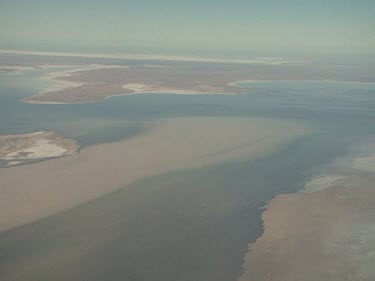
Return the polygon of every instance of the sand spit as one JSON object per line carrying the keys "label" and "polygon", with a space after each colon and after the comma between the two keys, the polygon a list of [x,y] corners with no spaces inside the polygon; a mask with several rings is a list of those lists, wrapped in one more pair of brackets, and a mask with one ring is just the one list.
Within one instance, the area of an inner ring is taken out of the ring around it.
{"label": "sand spit", "polygon": [[227,118],[187,118],[185,119],[170,119],[151,124],[154,128],[145,133],[132,138],[117,142],[87,147],[78,154],[68,157],[0,170],[0,188],[2,196],[0,198],[0,229],[3,230],[47,216],[90,200],[129,184],[139,179],[173,170],[199,167],[230,160],[253,157],[257,157],[265,153],[269,153],[273,148],[309,133],[309,129],[294,123],[269,119]]}
{"label": "sand spit", "polygon": [[262,217],[264,224],[265,232],[255,243],[249,246],[249,252],[245,258],[244,272],[239,281],[274,281],[306,281],[325,280],[338,281],[375,280],[375,228],[374,224],[375,212],[375,191],[374,187],[375,177],[374,169],[369,169],[368,163],[373,157],[352,159],[340,173],[319,176],[307,183],[305,191],[292,194],[278,196],[270,202]]}
{"label": "sand spit", "polygon": [[46,131],[37,132],[28,134],[12,135],[6,135],[0,136],[0,160],[7,162],[6,166],[12,166],[20,164],[24,164],[28,162],[41,159],[71,155],[76,154],[79,147],[74,140],[64,138],[52,132]]}
{"label": "sand spit", "polygon": [[[192,82],[187,83],[183,82],[179,82],[179,78],[171,78],[171,74],[174,70],[167,67],[142,67],[146,73],[139,72],[136,68],[130,69],[124,66],[97,65],[93,65],[85,68],[51,73],[45,78],[54,81],[54,85],[41,91],[36,94],[22,100],[23,102],[35,104],[62,104],[91,103],[104,101],[111,97],[133,94],[144,93],[185,94],[232,94],[237,93],[235,88],[230,87],[224,84],[220,86],[215,83],[202,83],[196,84]],[[166,72],[160,76],[152,72],[148,72],[148,68],[167,68]],[[113,73],[113,69],[126,69],[128,72]],[[115,77],[121,75],[117,80],[113,81],[110,77]],[[166,74],[171,81],[163,81]],[[124,84],[128,80],[134,82]],[[144,79],[148,83],[141,83]],[[98,76],[98,70],[102,70]]]}
{"label": "sand spit", "polygon": [[51,68],[79,67],[78,65],[59,65],[61,64],[55,65],[40,64],[36,64],[34,65],[29,66],[15,65],[0,65],[0,74],[21,74],[25,72],[25,71],[36,70],[45,70]]}
{"label": "sand spit", "polygon": [[18,66],[6,66],[0,65],[0,74],[20,74],[24,71],[30,70],[34,70],[35,69],[34,67]]}
{"label": "sand spit", "polygon": [[[52,87],[23,100],[24,102],[45,104],[62,103],[72,104],[77,103],[91,103],[104,101],[110,97],[138,93],[194,94],[237,94],[246,91],[241,83],[253,81],[297,81],[306,80],[323,82],[327,80],[344,81],[348,79],[353,79],[353,75],[336,76],[329,72],[322,72],[321,70],[305,68],[301,66],[285,64],[265,68],[253,65],[229,64],[223,63],[219,64],[190,62],[171,62],[160,60],[156,67],[150,63],[140,62],[135,63],[127,62],[127,66],[111,65],[90,65],[85,68],[52,73],[49,77],[55,81],[60,81]],[[358,80],[370,80],[362,78]]]}
{"label": "sand spit", "polygon": [[[113,65],[89,64],[91,65],[84,65],[76,66],[74,67],[76,68],[63,71],[53,72],[49,73],[45,78],[50,80],[54,80],[65,77],[69,77],[77,73],[78,72],[93,70],[99,69],[103,69],[122,68],[128,68],[127,66]],[[49,65],[45,67],[51,67]],[[81,67],[79,68],[76,67]]]}
{"label": "sand spit", "polygon": [[339,80],[329,79],[325,79],[321,78],[321,79],[312,80],[306,79],[297,79],[299,80],[293,79],[273,80],[274,79],[266,80],[240,80],[233,82],[227,83],[228,86],[235,87],[240,87],[244,85],[242,84],[253,83],[270,83],[295,82],[302,81],[316,83],[320,83],[324,82],[329,83],[341,83],[365,85],[371,85],[375,84],[375,82],[369,82],[351,81]]}
{"label": "sand spit", "polygon": [[216,90],[213,88],[207,88],[208,92],[203,92],[192,89],[191,90],[187,89],[167,88],[160,87],[137,83],[132,83],[130,84],[124,84],[122,87],[127,90],[128,90],[134,93],[132,94],[145,93],[153,93],[174,94],[185,94],[189,95],[196,94],[200,95],[209,94],[221,94],[230,95],[234,95],[237,93],[233,93],[215,92],[210,92]]}
{"label": "sand spit", "polygon": [[[101,69],[126,68],[126,66],[93,64],[86,66],[80,66],[81,68],[49,73],[44,79],[53,81],[54,82],[53,86],[47,88],[28,98],[21,100],[24,102],[34,104],[65,104],[98,101],[103,100],[106,96],[108,90],[115,91],[114,87],[105,87],[104,92],[101,86],[103,86],[103,83],[89,83],[77,81],[71,81],[66,79],[79,72]],[[120,87],[118,87],[121,92]]]}
{"label": "sand spit", "polygon": [[47,56],[76,57],[101,58],[133,59],[142,60],[169,61],[200,62],[223,63],[249,64],[252,65],[276,65],[291,64],[304,65],[310,62],[306,60],[297,60],[285,58],[273,57],[265,57],[243,58],[235,58],[213,57],[185,56],[172,55],[150,54],[116,54],[94,53],[85,53],[63,52],[47,52],[41,51],[19,50],[0,49],[0,54],[8,54],[31,55]]}

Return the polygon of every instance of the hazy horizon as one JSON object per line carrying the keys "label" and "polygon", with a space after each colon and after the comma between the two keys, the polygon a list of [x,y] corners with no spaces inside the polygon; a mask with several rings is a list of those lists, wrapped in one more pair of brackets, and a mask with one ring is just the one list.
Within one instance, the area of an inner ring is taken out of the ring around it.
{"label": "hazy horizon", "polygon": [[82,2],[66,1],[62,2],[38,0],[34,1],[6,1],[0,1],[0,32],[2,40],[0,49],[96,53],[124,53],[165,54],[199,56],[244,57],[268,56],[307,59],[353,60],[366,61],[370,55],[375,53],[374,16],[375,2],[367,0],[353,1],[309,1],[299,0],[277,1],[273,0],[259,1],[171,1],[164,0],[152,1],[98,1]]}

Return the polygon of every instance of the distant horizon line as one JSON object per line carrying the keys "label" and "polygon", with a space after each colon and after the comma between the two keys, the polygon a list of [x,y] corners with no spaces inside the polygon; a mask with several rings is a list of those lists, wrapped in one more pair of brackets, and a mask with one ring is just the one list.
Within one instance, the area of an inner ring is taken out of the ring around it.
{"label": "distant horizon line", "polygon": [[11,54],[26,55],[49,56],[72,57],[101,58],[113,58],[124,59],[166,61],[175,61],[198,62],[203,62],[234,63],[243,64],[266,65],[298,64],[306,64],[310,62],[310,60],[304,60],[290,59],[278,57],[273,57],[255,56],[251,58],[221,57],[223,56],[196,56],[176,55],[154,54],[124,53],[90,53],[72,52],[50,51],[21,50],[14,49],[0,49],[0,54]]}

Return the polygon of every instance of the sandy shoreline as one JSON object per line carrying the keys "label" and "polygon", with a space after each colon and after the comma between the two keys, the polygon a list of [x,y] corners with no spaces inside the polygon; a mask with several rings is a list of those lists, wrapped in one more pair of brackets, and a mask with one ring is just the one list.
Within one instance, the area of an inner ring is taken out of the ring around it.
{"label": "sandy shoreline", "polygon": [[0,169],[0,189],[2,194],[0,200],[0,231],[47,216],[90,200],[129,184],[139,179],[177,169],[186,169],[204,166],[236,159],[254,157],[271,151],[277,146],[309,133],[311,131],[302,126],[283,121],[264,119],[230,118],[189,118],[165,120],[153,125],[154,127],[151,131],[132,138],[117,142],[87,147],[78,154],[67,157],[21,166],[4,169]]}
{"label": "sandy shoreline", "polygon": [[[121,79],[114,82],[109,82],[103,77],[90,76],[91,72],[100,70],[111,71],[111,69],[129,69],[129,71],[135,71],[126,66],[106,65],[90,65],[84,68],[49,73],[44,79],[53,81],[54,85],[22,100],[24,102],[34,104],[61,104],[90,103],[104,101],[115,96],[121,96],[133,94],[150,94],[155,93],[187,95],[208,94],[227,94],[232,95],[238,93],[234,90],[230,91],[231,87],[224,84],[222,86],[207,84],[201,85],[191,84],[186,85],[177,83],[176,81],[164,82],[162,78],[156,78],[152,72],[147,75],[151,77],[145,78],[141,75],[133,82],[125,83],[127,79],[126,72]],[[146,64],[143,68],[147,69],[160,67],[151,67]],[[149,79],[148,83],[139,82],[144,79]],[[84,78],[77,78],[82,74]],[[170,67],[161,67],[162,69]]]}
{"label": "sandy shoreline", "polygon": [[[169,88],[155,87],[151,85],[143,84],[138,84],[132,83],[134,84],[125,84],[121,86],[125,89],[133,92],[129,94],[142,94],[160,93],[167,94],[188,95],[205,95],[210,94],[210,95],[214,94],[221,95],[236,95],[237,93],[212,92],[202,92],[192,89],[191,90],[187,89],[179,89]],[[111,97],[106,97],[109,98]]]}
{"label": "sandy shoreline", "polygon": [[32,70],[36,69],[34,67],[20,66],[8,66],[0,65],[0,74],[11,74],[15,75],[23,73],[23,72],[28,70]]}
{"label": "sandy shoreline", "polygon": [[373,221],[375,214],[375,192],[374,188],[375,176],[375,166],[368,165],[375,157],[371,156],[344,160],[336,168],[334,173],[319,175],[306,183],[305,189],[298,193],[279,195],[269,203],[266,210],[262,215],[265,230],[262,236],[254,243],[249,246],[249,251],[245,258],[244,272],[239,281],[297,281],[330,280],[335,281],[374,280],[375,274],[373,267],[375,260],[375,232]]}
{"label": "sandy shoreline", "polygon": [[46,70],[50,68],[55,68],[74,67],[79,67],[79,65],[60,65],[62,64],[56,65],[40,64],[37,64],[29,66],[11,65],[0,65],[0,74],[22,74],[26,71],[35,70]]}
{"label": "sandy shoreline", "polygon": [[[126,66],[108,65],[92,64],[94,65],[83,66],[79,66],[80,68],[71,69],[63,71],[52,72],[42,78],[53,82],[52,86],[44,89],[35,94],[30,97],[23,99],[22,101],[27,103],[36,104],[69,104],[69,102],[56,100],[42,100],[44,99],[52,94],[62,92],[69,90],[76,89],[86,85],[95,85],[95,83],[90,83],[71,81],[63,78],[68,78],[72,75],[78,72],[100,69],[121,68],[127,68]],[[46,69],[50,67],[45,65]],[[74,67],[73,65],[70,67]]]}
{"label": "sandy shoreline", "polygon": [[238,94],[244,92],[241,84],[254,82],[270,82],[303,81],[335,83],[340,82],[362,84],[371,84],[372,78],[367,77],[357,80],[362,82],[350,82],[354,75],[334,75],[329,72],[323,72],[319,69],[304,69],[297,65],[293,66],[281,64],[277,67],[267,68],[258,68],[254,66],[248,66],[223,63],[216,67],[210,63],[184,62],[170,62],[161,60],[157,65],[142,62],[134,63],[130,61],[124,65],[114,65],[90,64],[77,69],[52,73],[46,77],[55,82],[53,86],[22,100],[25,102],[37,104],[61,104],[92,103],[104,101],[110,97],[141,93],[190,94]]}
{"label": "sandy shoreline", "polygon": [[308,82],[315,82],[320,83],[318,82],[337,83],[357,84],[359,84],[370,85],[375,84],[375,82],[370,82],[350,81],[338,80],[330,79],[310,80],[303,79],[299,80],[291,79],[287,79],[283,80],[244,80],[227,83],[228,86],[239,87],[242,85],[240,84],[249,83],[264,83],[283,82],[299,82],[297,81],[303,82],[301,81]]}

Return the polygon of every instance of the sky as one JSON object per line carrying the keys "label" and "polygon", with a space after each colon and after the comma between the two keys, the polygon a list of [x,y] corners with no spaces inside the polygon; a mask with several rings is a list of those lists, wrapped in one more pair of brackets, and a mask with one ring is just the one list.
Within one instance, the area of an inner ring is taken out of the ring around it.
{"label": "sky", "polygon": [[0,49],[36,50],[115,53],[119,52],[142,53],[158,53],[239,56],[294,56],[304,57],[322,55],[348,55],[369,56],[375,53],[375,0],[210,0],[125,0],[121,1],[117,0],[74,0],[0,0]]}

